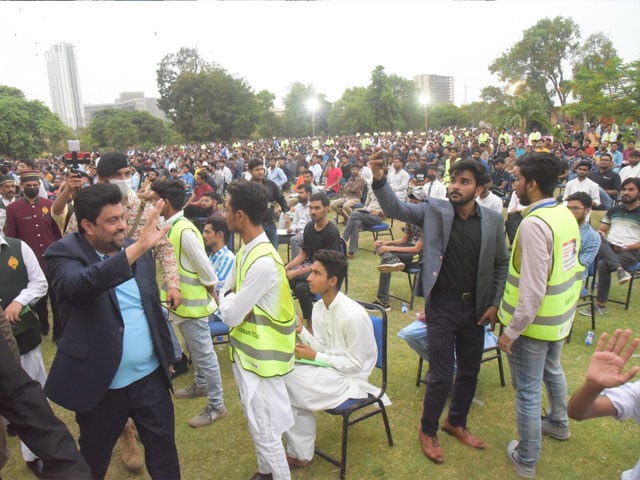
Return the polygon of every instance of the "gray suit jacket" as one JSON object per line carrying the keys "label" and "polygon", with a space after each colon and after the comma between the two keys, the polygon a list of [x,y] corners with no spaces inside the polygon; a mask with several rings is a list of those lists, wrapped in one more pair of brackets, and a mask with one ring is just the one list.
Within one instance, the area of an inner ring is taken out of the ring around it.
{"label": "gray suit jacket", "polygon": [[[414,224],[422,227],[424,239],[423,256],[423,285],[427,308],[430,301],[430,294],[439,273],[450,236],[454,215],[453,205],[447,200],[430,198],[419,204],[401,203],[387,182],[380,188],[376,188],[375,180],[373,190],[386,216]],[[476,284],[476,297],[475,304],[476,316],[480,317],[491,306],[498,307],[502,297],[507,274],[509,257],[506,248],[503,216],[478,204],[478,213],[481,219],[481,243],[479,265]]]}

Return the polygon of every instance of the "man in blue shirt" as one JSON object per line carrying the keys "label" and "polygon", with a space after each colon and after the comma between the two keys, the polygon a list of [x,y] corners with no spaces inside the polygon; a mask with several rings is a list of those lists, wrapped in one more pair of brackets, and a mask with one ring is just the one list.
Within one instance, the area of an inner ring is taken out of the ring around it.
{"label": "man in blue shirt", "polygon": [[134,420],[144,446],[147,470],[152,478],[180,478],[180,470],[175,442],[174,410],[170,395],[171,382],[168,368],[174,356],[167,324],[162,313],[156,280],[155,261],[150,251],[165,235],[168,229],[158,227],[159,205],[150,214],[137,242],[125,239],[127,228],[120,189],[111,183],[101,183],[81,190],[75,200],[75,211],[79,230],[52,244],[44,254],[52,287],[60,304],[60,312],[66,323],[44,390],[48,398],[65,408],[75,412],[80,431],[80,450],[91,470],[91,478],[104,478],[110,462],[113,447],[129,417]]}
{"label": "man in blue shirt", "polygon": [[188,165],[182,165],[182,174],[180,178],[185,185],[186,189],[186,194],[187,198],[191,196],[195,187],[195,179],[193,175],[189,170]]}

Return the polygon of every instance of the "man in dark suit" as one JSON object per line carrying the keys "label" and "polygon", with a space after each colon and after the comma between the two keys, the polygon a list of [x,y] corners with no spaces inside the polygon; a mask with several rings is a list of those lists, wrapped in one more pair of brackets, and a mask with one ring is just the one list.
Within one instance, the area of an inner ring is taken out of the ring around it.
{"label": "man in dark suit", "polygon": [[60,301],[60,312],[67,322],[44,390],[49,398],[63,407],[76,412],[76,420],[80,429],[80,450],[91,469],[93,478],[104,478],[109,465],[112,449],[128,417],[134,420],[145,449],[147,469],[152,478],[180,478],[180,471],[175,441],[174,411],[169,392],[171,385],[168,368],[173,358],[169,332],[162,314],[156,280],[155,262],[150,251],[165,235],[168,228],[157,228],[158,206],[149,217],[136,243],[125,239],[126,225],[120,189],[113,184],[98,184],[81,191],[76,198],[75,209],[79,231],[51,245],[45,255],[53,288]]}
{"label": "man in dark suit", "polygon": [[457,368],[452,401],[442,429],[464,444],[475,448],[484,449],[487,444],[467,430],[467,418],[476,387],[484,343],[484,323],[495,324],[507,273],[508,261],[502,215],[477,204],[475,200],[489,176],[484,167],[474,160],[463,160],[455,163],[450,170],[451,182],[448,189],[448,200],[430,198],[419,204],[401,203],[386,181],[383,162],[375,153],[370,163],[374,177],[372,188],[386,215],[421,227],[424,235],[423,266],[423,284],[429,332],[430,367],[419,434],[423,454],[436,463],[444,462],[444,453],[436,436],[439,420],[452,384],[455,363]]}

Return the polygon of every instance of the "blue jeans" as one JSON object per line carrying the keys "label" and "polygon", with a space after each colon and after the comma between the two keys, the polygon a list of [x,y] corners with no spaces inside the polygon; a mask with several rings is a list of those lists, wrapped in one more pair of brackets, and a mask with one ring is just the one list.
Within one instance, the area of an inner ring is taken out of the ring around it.
{"label": "blue jeans", "polygon": [[178,324],[183,337],[187,345],[195,371],[195,385],[200,388],[204,388],[207,390],[208,404],[218,411],[224,405],[223,398],[223,391],[219,365],[217,356],[214,349],[208,323],[208,318],[201,319],[189,319]]}
{"label": "blue jeans", "polygon": [[355,254],[358,249],[359,232],[362,228],[374,226],[383,222],[383,218],[364,211],[353,211],[350,215],[342,235],[345,241],[349,243],[349,253]]}
{"label": "blue jeans", "polygon": [[562,426],[568,426],[567,403],[567,386],[565,376],[561,364],[561,357],[564,341],[554,342],[536,340],[525,336],[521,336],[513,342],[511,348],[512,354],[507,356],[509,361],[516,398],[516,410],[519,441],[517,452],[517,460],[524,465],[533,466],[537,463],[542,449],[541,430],[542,382],[546,386],[549,405],[546,416],[552,423]]}

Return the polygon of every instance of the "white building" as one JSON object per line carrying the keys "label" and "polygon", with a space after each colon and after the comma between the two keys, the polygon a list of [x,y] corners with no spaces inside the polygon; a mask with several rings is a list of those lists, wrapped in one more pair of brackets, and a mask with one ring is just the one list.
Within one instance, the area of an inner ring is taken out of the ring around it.
{"label": "white building", "polygon": [[130,110],[145,111],[149,113],[153,116],[162,120],[166,119],[165,114],[157,106],[158,98],[153,98],[145,97],[144,92],[121,92],[119,97],[114,103],[100,104],[88,104],[84,106],[87,124],[91,122],[97,112],[107,109],[113,109]]}
{"label": "white building", "polygon": [[414,82],[419,93],[420,94],[425,94],[429,100],[429,105],[448,104],[454,104],[454,77],[428,74],[423,74],[421,75],[414,76]]}
{"label": "white building", "polygon": [[80,87],[75,48],[71,43],[56,43],[45,53],[52,106],[53,110],[67,126],[73,129],[85,127],[85,116]]}

